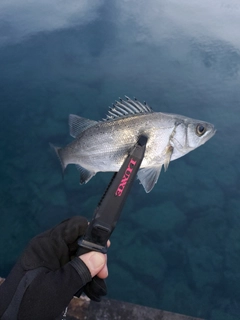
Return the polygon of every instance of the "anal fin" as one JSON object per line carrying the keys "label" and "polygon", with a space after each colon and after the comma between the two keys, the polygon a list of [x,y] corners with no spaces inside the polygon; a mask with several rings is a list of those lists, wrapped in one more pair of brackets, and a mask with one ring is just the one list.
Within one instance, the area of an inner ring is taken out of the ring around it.
{"label": "anal fin", "polygon": [[79,165],[76,165],[77,168],[80,172],[80,184],[86,184],[96,173],[97,172],[91,171],[90,171],[86,169]]}

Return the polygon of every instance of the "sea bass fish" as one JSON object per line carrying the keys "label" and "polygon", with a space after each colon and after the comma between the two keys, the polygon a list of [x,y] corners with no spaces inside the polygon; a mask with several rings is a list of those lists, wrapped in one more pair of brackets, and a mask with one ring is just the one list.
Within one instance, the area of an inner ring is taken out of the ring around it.
{"label": "sea bass fish", "polygon": [[69,119],[70,135],[76,139],[63,148],[53,146],[60,160],[63,171],[70,164],[75,164],[80,172],[80,184],[86,183],[98,172],[118,171],[128,153],[137,141],[139,136],[143,134],[148,138],[145,155],[138,173],[138,178],[147,193],[151,191],[158,180],[162,166],[167,170],[170,161],[177,159],[183,156],[203,144],[213,136],[216,131],[213,125],[209,123],[189,118],[181,115],[155,112],[145,103],[140,103],[137,99],[132,100],[126,96],[126,100],[118,99],[108,111],[107,118],[100,121],[94,121],[70,114]]}

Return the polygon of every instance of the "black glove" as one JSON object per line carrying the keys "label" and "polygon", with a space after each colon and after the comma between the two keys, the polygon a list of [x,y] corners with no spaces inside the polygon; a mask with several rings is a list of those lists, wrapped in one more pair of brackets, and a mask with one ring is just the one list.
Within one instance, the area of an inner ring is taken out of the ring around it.
{"label": "black glove", "polygon": [[74,217],[64,221],[55,227],[33,238],[5,281],[0,287],[0,316],[2,320],[9,319],[28,320],[53,319],[63,311],[77,291],[79,296],[83,289],[89,297],[96,301],[100,301],[100,297],[106,294],[106,286],[104,280],[97,277],[92,278],[90,273],[87,267],[82,260],[74,256],[78,247],[77,243],[77,239],[85,234],[89,222],[84,217]]}

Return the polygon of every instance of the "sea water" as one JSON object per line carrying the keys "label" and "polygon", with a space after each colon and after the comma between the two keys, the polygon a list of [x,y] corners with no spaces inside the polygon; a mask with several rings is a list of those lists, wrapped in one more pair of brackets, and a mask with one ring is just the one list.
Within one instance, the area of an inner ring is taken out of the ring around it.
{"label": "sea water", "polygon": [[213,123],[217,129],[216,135],[202,147],[171,163],[166,173],[162,172],[158,182],[151,193],[146,194],[139,182],[135,183],[112,237],[108,256],[109,276],[107,280],[108,297],[212,320],[238,320],[240,316],[240,231],[240,162],[240,92],[239,88],[240,72],[240,5],[236,0],[212,1],[139,1],[72,1],[68,2],[48,1],[20,1],[0,2],[0,178],[0,276],[6,276],[29,240],[35,235],[74,215],[83,215],[90,219],[112,174],[108,173],[99,173],[86,185],[79,186],[79,174],[73,165],[68,167],[63,182],[59,163],[49,146],[49,142],[61,146],[71,141],[68,130],[68,114],[73,113],[96,121],[104,118],[109,105],[117,99],[126,95],[145,101],[156,111],[175,113]]}

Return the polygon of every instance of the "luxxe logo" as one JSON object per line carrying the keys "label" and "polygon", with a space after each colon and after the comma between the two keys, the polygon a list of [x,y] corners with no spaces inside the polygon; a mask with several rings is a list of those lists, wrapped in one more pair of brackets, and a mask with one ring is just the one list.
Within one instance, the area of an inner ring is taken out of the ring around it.
{"label": "luxxe logo", "polygon": [[120,197],[121,196],[126,185],[130,177],[134,167],[136,165],[137,161],[133,159],[130,159],[127,169],[126,169],[124,174],[119,185],[118,186],[117,191],[116,189],[115,195]]}

